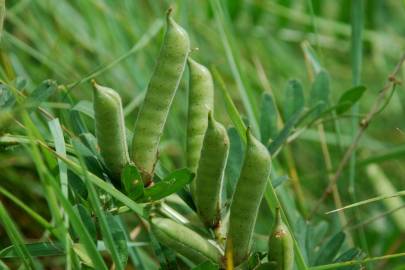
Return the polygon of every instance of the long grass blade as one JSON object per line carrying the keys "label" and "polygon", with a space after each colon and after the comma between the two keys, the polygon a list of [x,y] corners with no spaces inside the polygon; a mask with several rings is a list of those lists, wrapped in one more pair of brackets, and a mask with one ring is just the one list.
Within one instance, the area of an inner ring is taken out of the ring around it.
{"label": "long grass blade", "polygon": [[0,201],[0,219],[3,224],[5,230],[13,244],[17,253],[22,261],[26,269],[38,269],[36,266],[32,257],[29,253],[25,245],[22,237],[17,227],[14,223],[4,207],[4,206]]}

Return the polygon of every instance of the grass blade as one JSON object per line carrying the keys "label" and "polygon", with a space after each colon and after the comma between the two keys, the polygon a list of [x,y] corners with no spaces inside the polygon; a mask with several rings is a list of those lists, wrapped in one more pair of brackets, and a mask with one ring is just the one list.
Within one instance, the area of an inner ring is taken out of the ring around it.
{"label": "grass blade", "polygon": [[[89,172],[88,178],[91,182],[101,189],[107,192],[113,197],[125,205],[130,209],[140,216],[146,218],[145,214],[143,211],[143,206],[136,203],[129,198],[124,194],[115,188],[115,187],[101,179],[95,175]],[[40,140],[39,144],[47,150],[65,162],[68,167],[77,174],[80,175],[82,174],[82,169],[80,165],[64,156],[59,155]]]}
{"label": "grass blade", "polygon": [[96,246],[90,234],[80,218],[76,213],[73,207],[67,198],[63,194],[63,193],[55,181],[50,181],[52,187],[56,195],[67,214],[74,230],[80,235],[80,240],[93,265],[97,269],[102,269],[106,270],[108,269],[103,259],[98,251]]}
{"label": "grass blade", "polygon": [[16,253],[18,254],[24,265],[27,269],[38,269],[36,266],[32,257],[28,251],[23,241],[23,239],[18,229],[14,223],[1,202],[0,203],[0,219],[3,224],[4,228],[6,232],[13,244],[15,248]]}
{"label": "grass blade", "polygon": [[38,223],[46,229],[51,230],[52,230],[53,227],[51,223],[50,223],[32,209],[22,201],[11,193],[7,191],[7,190],[0,186],[0,193],[6,197],[22,209]]}
{"label": "grass blade", "polygon": [[361,206],[372,203],[396,197],[405,196],[405,190],[391,194],[374,197],[366,200],[359,201],[355,203],[348,205],[347,205],[344,207],[327,212],[326,214],[331,214],[340,211],[345,210],[356,207]]}
{"label": "grass blade", "polygon": [[[382,169],[376,164],[371,164],[366,167],[366,171],[370,182],[374,189],[377,194],[382,196],[396,193],[397,191],[390,181],[384,173]],[[396,211],[391,215],[392,219],[398,228],[403,232],[405,232],[405,222],[404,224],[405,216],[405,209],[401,209],[403,210]],[[404,203],[401,197],[396,197],[391,199],[382,201],[382,202],[387,210],[399,209],[399,208],[403,207]]]}
{"label": "grass blade", "polygon": [[238,60],[234,57],[234,53],[231,46],[229,34],[227,32],[224,25],[225,18],[221,4],[221,2],[217,0],[211,0],[210,3],[213,10],[216,21],[217,26],[219,30],[222,43],[224,47],[226,56],[233,76],[236,82],[240,95],[241,95],[243,104],[248,116],[251,127],[256,137],[259,133],[259,129],[257,121],[258,111],[255,99],[252,92],[248,91],[243,82],[243,78],[242,78],[238,68],[238,63],[235,61]]}
{"label": "grass blade", "polygon": [[[110,226],[107,219],[106,215],[103,213],[101,204],[99,200],[99,196],[91,181],[89,180],[88,171],[85,164],[82,156],[78,155],[79,160],[82,170],[82,174],[84,177],[86,186],[88,191],[89,199],[100,226],[101,230],[106,246],[110,253],[115,266],[119,270],[123,270],[126,263],[126,258],[125,262],[120,255],[114,241]],[[72,144],[75,145],[75,139]]]}
{"label": "grass blade", "polygon": [[218,81],[223,99],[224,100],[226,109],[230,118],[236,129],[237,130],[240,137],[246,145],[246,127],[240,115],[227,90],[224,82],[221,76],[215,67],[214,69],[213,67],[213,74],[216,80]]}

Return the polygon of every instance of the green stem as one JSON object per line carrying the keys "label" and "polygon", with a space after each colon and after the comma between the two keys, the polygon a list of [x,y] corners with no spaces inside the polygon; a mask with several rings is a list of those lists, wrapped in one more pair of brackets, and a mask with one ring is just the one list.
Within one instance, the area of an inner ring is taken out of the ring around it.
{"label": "green stem", "polygon": [[368,258],[361,260],[355,260],[337,263],[312,267],[309,268],[309,270],[321,270],[336,269],[345,267],[349,266],[358,265],[370,262],[378,261],[383,260],[405,257],[405,253],[395,253],[397,254],[392,254],[383,256]]}

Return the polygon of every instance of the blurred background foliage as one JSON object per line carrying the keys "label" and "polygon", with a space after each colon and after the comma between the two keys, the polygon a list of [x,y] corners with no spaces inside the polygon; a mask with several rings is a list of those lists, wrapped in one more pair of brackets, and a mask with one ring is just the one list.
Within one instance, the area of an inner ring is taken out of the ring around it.
{"label": "blurred background foliage", "polygon": [[[0,57],[0,78],[9,82],[25,78],[28,91],[49,77],[68,87],[75,100],[91,100],[91,86],[83,78],[123,57],[118,63],[95,77],[99,83],[113,88],[121,94],[125,109],[127,128],[132,129],[143,94],[149,81],[164,32],[164,14],[169,6],[174,7],[176,20],[189,32],[194,49],[192,56],[210,68],[214,67],[219,70],[238,109],[245,115],[244,106],[227,55],[229,51],[223,44],[227,38],[244,86],[251,95],[252,107],[258,110],[262,93],[271,92],[280,110],[284,99],[283,93],[288,79],[294,78],[303,82],[305,99],[309,96],[311,80],[303,52],[303,44],[311,44],[323,67],[329,72],[331,83],[331,103],[336,103],[341,94],[352,86],[351,33],[351,0],[223,0],[224,12],[221,23],[226,31],[226,37],[218,25],[209,1],[176,0],[170,1],[138,0],[8,0]],[[367,89],[359,104],[359,117],[367,112],[405,48],[405,1],[393,0],[372,0],[364,2],[363,56],[361,82]],[[400,86],[385,109],[372,124],[361,141],[357,159],[356,182],[357,198],[361,200],[378,195],[378,186],[374,189],[364,168],[375,157],[396,190],[404,189],[405,125],[405,98],[404,87]],[[16,147],[0,152],[0,185],[15,194],[44,216],[48,215],[34,165],[24,149]],[[309,206],[319,198],[327,184],[327,172],[316,127],[309,127],[291,146],[291,151],[304,192],[305,201]],[[184,167],[186,105],[187,97],[187,76],[185,75],[171,110],[165,132],[161,152],[162,162],[169,168]],[[370,253],[375,255],[397,252],[405,249],[405,234],[388,215],[364,227]],[[351,142],[351,116],[339,120],[344,148],[336,145],[332,124],[325,124],[332,164],[336,168],[344,150]],[[41,231],[32,226],[31,220],[10,202],[4,201],[23,233],[29,240],[41,237]],[[363,207],[356,222],[381,214],[387,210],[382,203]],[[216,117],[230,126],[220,92],[216,91]],[[338,183],[344,205],[352,202],[348,193],[348,176],[346,172]],[[64,108],[55,95],[47,104],[56,116]],[[1,133],[17,134],[22,131],[19,126],[9,123],[1,126]],[[288,160],[281,154],[279,160],[282,168],[290,174]],[[0,247],[4,246],[9,242],[0,228]],[[328,200],[322,211],[334,209],[332,200]],[[91,130],[93,126],[90,118],[84,118]],[[137,47],[139,40],[147,41],[141,47]],[[267,230],[268,222],[264,222],[262,230]],[[392,265],[400,266],[396,260]],[[348,212],[349,220],[353,212]]]}

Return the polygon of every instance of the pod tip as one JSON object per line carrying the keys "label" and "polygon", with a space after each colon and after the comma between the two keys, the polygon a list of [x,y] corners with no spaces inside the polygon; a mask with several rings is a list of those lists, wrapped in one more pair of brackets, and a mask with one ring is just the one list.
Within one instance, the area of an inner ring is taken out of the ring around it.
{"label": "pod tip", "polygon": [[169,7],[166,13],[166,14],[168,20],[170,18],[173,11],[173,7]]}
{"label": "pod tip", "polygon": [[251,132],[251,128],[249,125],[246,129],[245,133],[247,141],[250,141],[252,135]]}
{"label": "pod tip", "polygon": [[96,80],[95,79],[91,79],[91,83],[94,88],[96,88],[97,84]]}
{"label": "pod tip", "polygon": [[212,110],[209,110],[208,113],[208,120],[210,121],[214,121],[213,113]]}
{"label": "pod tip", "polygon": [[92,89],[93,87],[93,92],[96,93],[98,92],[98,85],[95,79],[92,79],[91,81]]}

